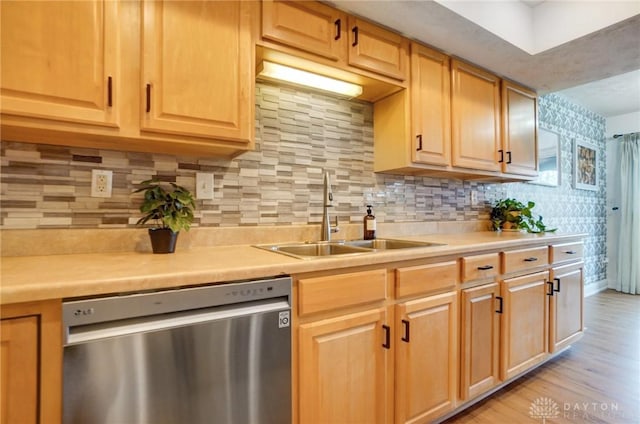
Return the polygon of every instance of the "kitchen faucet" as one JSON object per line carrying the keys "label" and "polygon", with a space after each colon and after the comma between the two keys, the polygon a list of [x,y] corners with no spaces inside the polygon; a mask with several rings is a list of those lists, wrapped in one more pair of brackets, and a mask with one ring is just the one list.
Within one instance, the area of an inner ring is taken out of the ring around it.
{"label": "kitchen faucet", "polygon": [[332,225],[329,218],[329,210],[328,208],[332,207],[333,196],[329,177],[329,173],[325,171],[324,176],[324,192],[323,209],[322,228],[321,241],[331,241],[331,233],[339,232],[338,221],[338,216],[335,217],[335,225]]}

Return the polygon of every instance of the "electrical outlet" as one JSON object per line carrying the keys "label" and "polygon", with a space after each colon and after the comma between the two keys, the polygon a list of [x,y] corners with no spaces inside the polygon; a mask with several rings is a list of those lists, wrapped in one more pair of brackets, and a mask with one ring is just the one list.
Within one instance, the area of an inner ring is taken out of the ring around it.
{"label": "electrical outlet", "polygon": [[209,200],[214,199],[214,175],[211,173],[196,173],[196,198],[200,200]]}
{"label": "electrical outlet", "polygon": [[110,198],[112,193],[112,184],[113,172],[109,170],[92,169],[91,188],[91,197],[95,197]]}
{"label": "electrical outlet", "polygon": [[470,199],[472,207],[473,206],[477,206],[478,202],[478,195],[477,191],[473,190],[472,190],[470,194]]}

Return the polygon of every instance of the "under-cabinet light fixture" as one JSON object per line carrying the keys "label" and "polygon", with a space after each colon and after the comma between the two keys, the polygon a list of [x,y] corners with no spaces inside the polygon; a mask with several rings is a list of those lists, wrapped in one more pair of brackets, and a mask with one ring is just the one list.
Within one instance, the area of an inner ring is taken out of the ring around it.
{"label": "under-cabinet light fixture", "polygon": [[267,61],[263,61],[258,73],[258,75],[267,79],[272,79],[284,81],[295,84],[331,92],[350,97],[356,97],[362,94],[363,90],[362,86],[309,72],[279,64]]}

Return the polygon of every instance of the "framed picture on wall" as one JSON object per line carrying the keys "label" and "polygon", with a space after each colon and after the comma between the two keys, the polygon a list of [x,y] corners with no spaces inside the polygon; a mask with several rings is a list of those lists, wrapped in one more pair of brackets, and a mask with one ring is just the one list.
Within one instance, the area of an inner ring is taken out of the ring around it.
{"label": "framed picture on wall", "polygon": [[560,165],[560,137],[557,133],[542,129],[538,129],[538,160],[539,164],[538,171],[538,177],[529,183],[551,186],[559,186],[561,181]]}
{"label": "framed picture on wall", "polygon": [[574,142],[574,162],[573,166],[574,188],[594,191],[598,190],[598,163],[600,159],[597,148],[593,145],[587,142],[575,139]]}

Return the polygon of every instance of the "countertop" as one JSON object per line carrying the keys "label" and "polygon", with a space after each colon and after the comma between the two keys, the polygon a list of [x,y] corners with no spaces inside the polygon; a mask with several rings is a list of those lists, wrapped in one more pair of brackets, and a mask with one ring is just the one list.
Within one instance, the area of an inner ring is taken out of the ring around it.
{"label": "countertop", "polygon": [[446,244],[439,246],[383,251],[352,256],[303,260],[256,248],[250,245],[191,248],[167,255],[129,252],[10,257],[2,258],[0,274],[0,304],[87,296],[148,290],[275,276],[370,265],[376,265],[407,260],[481,252],[494,249],[515,248],[580,240],[586,234],[538,234],[495,232],[481,232],[454,234],[430,234],[397,238]]}

